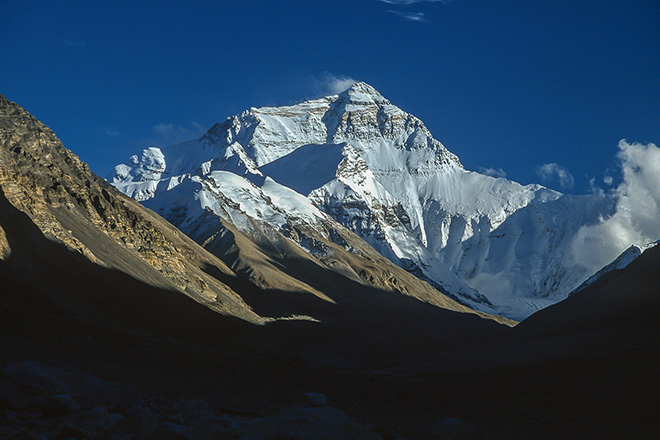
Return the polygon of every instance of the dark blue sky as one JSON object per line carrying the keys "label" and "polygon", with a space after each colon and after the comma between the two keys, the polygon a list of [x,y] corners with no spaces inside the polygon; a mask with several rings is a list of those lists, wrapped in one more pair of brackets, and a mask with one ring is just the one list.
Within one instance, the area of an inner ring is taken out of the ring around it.
{"label": "dark blue sky", "polygon": [[[148,144],[162,145],[198,136],[216,122],[253,106],[288,104],[328,92],[345,78],[369,82],[397,106],[420,117],[438,140],[459,156],[467,169],[503,169],[509,178],[525,183],[538,182],[566,192],[586,193],[592,176],[604,189],[603,175],[615,173],[618,140],[660,144],[660,1],[587,1],[573,0],[521,1],[465,0],[413,2],[392,0],[308,1],[245,0],[241,1],[21,1],[0,4],[0,92],[26,108],[54,130],[66,146],[90,164],[92,170],[103,176],[115,165]],[[557,174],[543,182],[538,168],[547,163],[559,164],[544,168],[549,176],[565,168],[575,178],[574,186],[565,177],[562,188]]]}

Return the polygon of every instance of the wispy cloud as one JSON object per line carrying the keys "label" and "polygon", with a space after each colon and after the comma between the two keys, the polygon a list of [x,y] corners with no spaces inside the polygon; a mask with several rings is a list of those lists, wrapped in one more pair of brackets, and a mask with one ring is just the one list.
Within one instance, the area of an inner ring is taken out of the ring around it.
{"label": "wispy cloud", "polygon": [[313,86],[315,94],[322,96],[338,94],[349,88],[358,81],[350,77],[342,75],[337,75],[327,72],[323,72],[322,74],[313,78]]}
{"label": "wispy cloud", "polygon": [[409,21],[418,22],[427,22],[425,15],[423,12],[408,12],[392,10],[388,10],[388,12],[392,13],[401,17]]}
{"label": "wispy cloud", "polygon": [[120,133],[118,129],[114,128],[105,128],[104,127],[103,132],[106,136],[112,137],[116,137],[120,136]]}
{"label": "wispy cloud", "polygon": [[404,9],[390,9],[388,12],[399,16],[408,21],[421,23],[428,21],[424,12],[404,10],[406,7],[423,3],[438,3],[447,4],[453,0],[378,0],[381,2],[403,8]]}
{"label": "wispy cloud", "polygon": [[480,167],[479,170],[480,173],[494,177],[503,178],[507,176],[506,172],[501,168],[496,169],[492,168],[488,168]]}
{"label": "wispy cloud", "polygon": [[557,181],[562,189],[570,189],[574,187],[574,178],[570,172],[565,168],[555,163],[546,163],[537,168],[536,171],[540,178],[544,181]]}
{"label": "wispy cloud", "polygon": [[[590,177],[589,182],[590,192],[596,194],[605,194],[605,190],[599,186],[598,182],[601,180],[594,177]],[[608,170],[602,175],[602,182],[608,190],[611,190],[615,183],[615,177],[611,175],[612,171]]]}
{"label": "wispy cloud", "polygon": [[66,39],[65,38],[64,43],[67,47],[78,48],[86,48],[87,44],[86,41],[78,40],[70,40]]}

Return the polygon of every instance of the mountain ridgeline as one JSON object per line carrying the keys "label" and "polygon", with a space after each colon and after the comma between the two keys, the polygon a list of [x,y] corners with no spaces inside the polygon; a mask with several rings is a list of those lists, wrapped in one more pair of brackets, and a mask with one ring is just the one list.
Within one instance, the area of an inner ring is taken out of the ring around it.
{"label": "mountain ridgeline", "polygon": [[324,247],[331,243],[349,252],[353,249],[335,224],[351,230],[389,260],[471,308],[519,319],[564,298],[593,273],[573,258],[574,238],[582,226],[595,224],[615,211],[616,197],[602,194],[566,196],[538,185],[526,185],[469,171],[431,134],[422,121],[392,104],[370,85],[358,82],[343,93],[290,106],[253,108],[214,126],[201,138],[165,148],[149,147],[117,167],[107,179],[123,192],[156,211],[202,245],[214,234],[215,216],[252,239],[265,240],[262,228],[272,229],[304,251],[314,256],[329,255]]}

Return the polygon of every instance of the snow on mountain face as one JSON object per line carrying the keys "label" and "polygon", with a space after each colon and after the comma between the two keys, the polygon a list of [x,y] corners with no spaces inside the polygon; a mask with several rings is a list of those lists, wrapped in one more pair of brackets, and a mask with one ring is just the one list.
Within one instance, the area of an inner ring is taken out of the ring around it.
{"label": "snow on mountain face", "polygon": [[131,166],[123,164],[117,165],[114,170],[114,174],[111,180],[112,184],[121,188],[123,192],[139,201],[147,200],[152,197],[155,192],[161,177],[166,169],[165,157],[159,148],[153,147],[149,147],[142,151],[141,159],[136,154],[130,158]]}
{"label": "snow on mountain face", "polygon": [[[300,220],[313,229],[326,214],[353,231],[388,258],[474,308],[520,318],[561,299],[591,274],[571,261],[569,251],[572,235],[582,226],[595,223],[612,212],[613,200],[606,196],[586,196],[578,200],[537,185],[523,185],[465,170],[456,156],[436,140],[420,120],[393,105],[367,83],[357,83],[343,93],[290,106],[253,108],[212,127],[202,138],[163,149],[151,147],[131,159],[131,165],[118,165],[109,180],[122,191],[158,210],[168,218],[187,216],[190,223],[208,208],[219,216],[222,203],[239,203],[242,220],[233,220],[243,232],[249,232],[251,221],[267,222],[283,229]],[[175,212],[170,209],[174,195],[188,207]],[[216,203],[209,200],[222,192]],[[178,218],[176,224],[187,220]]]}

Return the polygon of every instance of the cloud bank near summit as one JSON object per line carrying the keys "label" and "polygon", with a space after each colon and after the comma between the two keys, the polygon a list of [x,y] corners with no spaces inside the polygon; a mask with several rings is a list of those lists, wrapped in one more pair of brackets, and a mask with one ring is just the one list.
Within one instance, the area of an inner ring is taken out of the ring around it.
{"label": "cloud bank near summit", "polygon": [[616,156],[620,162],[623,180],[614,192],[618,197],[615,213],[597,224],[580,228],[572,243],[572,251],[575,262],[589,269],[593,273],[616,258],[632,244],[642,246],[660,239],[660,149],[654,144],[629,143],[623,140],[619,142],[619,152]]}

